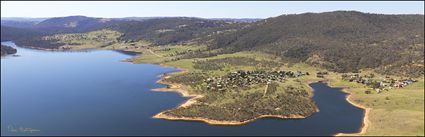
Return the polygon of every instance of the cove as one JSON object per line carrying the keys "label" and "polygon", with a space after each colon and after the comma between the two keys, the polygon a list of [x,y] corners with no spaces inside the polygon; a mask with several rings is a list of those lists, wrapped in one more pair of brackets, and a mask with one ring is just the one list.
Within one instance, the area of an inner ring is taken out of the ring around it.
{"label": "cove", "polygon": [[[1,62],[1,135],[333,135],[337,133],[354,133],[360,131],[364,115],[364,110],[356,107],[347,102],[345,98],[347,94],[343,93],[340,88],[331,88],[321,82],[309,84],[314,90],[313,98],[320,111],[304,119],[287,119],[265,118],[239,126],[213,126],[202,122],[186,121],[171,121],[151,118],[152,116],[164,110],[172,108],[187,100],[176,93],[168,92],[155,92],[150,89],[165,87],[165,85],[156,84],[160,74],[179,71],[177,69],[149,64],[134,64],[120,61],[132,57],[132,54],[115,51],[59,52],[35,50],[17,47],[11,42],[3,42],[2,44],[16,47],[18,57],[10,56],[2,57]],[[19,130],[20,127],[38,130],[32,132]]]}

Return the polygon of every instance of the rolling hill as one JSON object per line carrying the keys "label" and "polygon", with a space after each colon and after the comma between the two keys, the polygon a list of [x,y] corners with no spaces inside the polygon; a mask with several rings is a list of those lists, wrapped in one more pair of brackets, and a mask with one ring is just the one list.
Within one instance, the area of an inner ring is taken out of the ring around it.
{"label": "rolling hill", "polygon": [[209,50],[219,51],[219,53],[207,54],[213,56],[219,54],[253,50],[263,52],[277,56],[289,62],[304,62],[317,67],[325,68],[331,71],[342,72],[356,72],[362,70],[372,69],[385,74],[411,76],[420,76],[424,74],[424,15],[391,15],[363,13],[354,11],[336,11],[332,12],[293,14],[280,16],[252,22],[245,22],[184,17],[149,18],[140,20],[95,18],[80,16],[75,16],[52,18],[44,20],[29,28],[19,28],[7,26],[2,26],[2,40],[14,40],[18,45],[31,47],[48,48],[56,48],[62,45],[56,41],[41,40],[41,36],[68,33],[84,33],[104,29],[116,31],[124,34],[116,40],[123,42],[134,41],[147,41],[155,45],[166,45],[183,44],[193,42],[200,44],[207,45]]}
{"label": "rolling hill", "polygon": [[424,15],[392,15],[370,14],[352,11],[336,11],[334,12],[297,14],[291,15],[284,15],[255,22],[248,27],[232,32],[221,35],[217,35],[209,49],[216,49],[223,48],[227,52],[234,52],[246,50],[258,50],[279,56],[290,61],[299,62],[305,62],[334,71],[341,72],[355,72],[361,69],[376,68],[385,73],[408,74],[419,76],[424,74],[423,68],[424,32]]}
{"label": "rolling hill", "polygon": [[210,20],[197,18],[179,17],[173,18],[158,18],[141,21],[130,21],[113,25],[110,29],[118,31],[125,34],[122,38],[125,40],[137,41],[138,40],[146,40],[151,42],[156,45],[171,44],[175,44],[192,40],[223,32],[224,31],[230,31],[238,29],[246,23],[234,22],[229,22],[218,20]]}
{"label": "rolling hill", "polygon": [[99,29],[121,22],[121,21],[111,19],[103,18],[96,18],[81,16],[70,16],[66,17],[63,17],[51,18],[43,21],[35,25],[34,28],[40,30],[51,33],[69,33],[84,32],[93,31]]}

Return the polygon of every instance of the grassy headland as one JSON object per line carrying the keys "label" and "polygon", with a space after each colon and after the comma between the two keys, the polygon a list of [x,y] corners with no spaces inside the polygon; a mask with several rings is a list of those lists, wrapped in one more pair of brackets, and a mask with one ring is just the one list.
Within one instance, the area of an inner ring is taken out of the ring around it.
{"label": "grassy headland", "polygon": [[[226,91],[210,89],[208,84],[205,80],[212,78],[233,78],[228,74],[237,71],[244,72],[259,71],[264,72],[281,70],[290,71],[297,71],[296,67],[289,68],[283,67],[284,65],[272,60],[265,55],[257,54],[253,56],[256,53],[248,52],[238,52],[240,53],[227,54],[206,58],[184,59],[173,61],[156,62],[159,60],[148,60],[142,55],[133,59],[134,62],[141,63],[156,63],[186,70],[185,73],[181,73],[167,74],[168,77],[163,77],[160,83],[172,85],[169,89],[157,89],[157,91],[173,91],[177,88],[183,91],[186,96],[193,96],[195,97],[178,107],[162,112],[154,117],[175,120],[198,120],[206,122],[210,124],[224,124],[229,125],[242,124],[253,120],[260,117],[300,118],[303,118],[310,115],[318,110],[311,98],[311,91],[307,84],[309,80],[318,80],[312,75],[306,75],[294,78],[288,78],[281,82],[263,83],[247,84],[242,86],[232,85],[236,88],[226,88]],[[146,56],[152,56],[152,53]]]}

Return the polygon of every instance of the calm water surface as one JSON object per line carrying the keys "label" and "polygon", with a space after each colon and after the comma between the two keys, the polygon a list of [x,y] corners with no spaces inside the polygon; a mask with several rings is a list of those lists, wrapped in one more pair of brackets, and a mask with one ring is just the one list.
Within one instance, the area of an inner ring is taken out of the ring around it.
{"label": "calm water surface", "polygon": [[[154,92],[150,89],[166,86],[154,83],[159,79],[158,75],[177,71],[176,69],[146,64],[134,64],[120,61],[131,57],[131,55],[115,51],[65,52],[57,52],[41,51],[17,47],[19,57],[8,56],[1,59],[1,135],[331,135],[342,132],[347,133],[358,132],[362,124],[364,110],[354,107],[345,100],[346,95],[337,88],[331,88],[322,83],[314,83],[310,85],[314,90],[313,98],[321,111],[307,118],[296,120],[288,120],[268,118],[259,120],[240,126],[212,126],[201,122],[181,121],[170,121],[150,118],[165,109],[173,108],[187,99],[182,97],[175,93]],[[31,132],[21,131],[20,128],[30,128],[40,130]],[[10,42],[4,42],[5,45],[16,46]]]}

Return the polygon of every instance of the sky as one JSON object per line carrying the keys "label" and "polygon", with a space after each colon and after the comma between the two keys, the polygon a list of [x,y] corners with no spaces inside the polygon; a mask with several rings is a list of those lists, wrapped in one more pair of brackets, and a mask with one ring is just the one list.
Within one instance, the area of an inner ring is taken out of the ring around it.
{"label": "sky", "polygon": [[357,1],[349,2],[338,1],[302,2],[280,1],[214,1],[158,1],[127,1],[123,2],[113,1],[55,1],[40,1],[34,2],[28,1],[24,2],[20,1],[1,1],[1,17],[55,17],[79,15],[94,17],[104,17],[108,18],[127,17],[156,17],[160,16],[164,17],[175,16],[198,17],[207,18],[265,18],[278,16],[284,14],[295,14],[309,12],[322,12],[340,10],[353,10],[371,13],[394,14],[424,14],[424,1],[416,1],[404,2],[400,1],[376,2]]}

